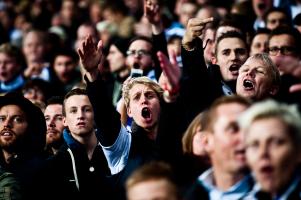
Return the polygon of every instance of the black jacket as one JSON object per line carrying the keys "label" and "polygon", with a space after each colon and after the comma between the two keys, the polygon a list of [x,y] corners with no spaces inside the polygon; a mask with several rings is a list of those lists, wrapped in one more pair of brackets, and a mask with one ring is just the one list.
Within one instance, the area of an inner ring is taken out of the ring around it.
{"label": "black jacket", "polygon": [[81,200],[88,199],[86,200],[97,199],[110,199],[111,191],[111,186],[107,176],[110,173],[101,147],[99,144],[95,149],[91,160],[89,160],[85,147],[76,141],[66,129],[64,132],[64,138],[66,142],[55,156],[51,157],[48,161],[48,174],[52,177],[48,177],[50,181],[48,185],[51,185],[49,191],[53,191],[49,195],[50,199],[66,199]]}

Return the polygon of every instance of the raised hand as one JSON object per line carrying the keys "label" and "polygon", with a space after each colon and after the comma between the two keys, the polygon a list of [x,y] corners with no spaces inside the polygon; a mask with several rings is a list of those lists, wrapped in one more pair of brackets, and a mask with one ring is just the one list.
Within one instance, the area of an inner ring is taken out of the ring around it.
{"label": "raised hand", "polygon": [[102,41],[100,40],[97,45],[94,43],[92,37],[89,35],[81,44],[77,51],[79,55],[80,59],[80,61],[84,69],[88,72],[87,76],[90,80],[91,81],[95,80],[98,72],[98,65],[101,64],[103,55],[102,53],[102,49],[103,45],[102,46]]}
{"label": "raised hand", "polygon": [[157,55],[161,67],[163,72],[162,73],[159,79],[159,83],[162,88],[163,88],[165,92],[164,95],[165,99],[169,102],[175,99],[172,99],[177,96],[179,91],[179,84],[181,76],[181,70],[178,65],[176,60],[176,56],[174,52],[171,53],[170,58],[170,62],[169,60],[165,54],[161,52],[158,52]]}
{"label": "raised hand", "polygon": [[152,26],[152,30],[154,34],[158,34],[163,31],[163,27],[161,17],[161,12],[160,7],[157,0],[144,0],[144,16],[149,22]]}
{"label": "raised hand", "polygon": [[188,21],[185,33],[182,40],[182,44],[185,49],[190,50],[194,48],[192,43],[194,39],[202,35],[204,29],[206,24],[211,22],[215,19],[212,17],[204,19],[196,18],[192,18]]}
{"label": "raised hand", "polygon": [[[301,63],[299,59],[299,58],[291,56],[278,56],[273,59],[274,64],[275,63],[282,74],[290,74],[300,79],[301,82]],[[301,83],[300,83],[292,85],[289,89],[289,92],[293,93],[296,92],[300,92],[301,90]]]}

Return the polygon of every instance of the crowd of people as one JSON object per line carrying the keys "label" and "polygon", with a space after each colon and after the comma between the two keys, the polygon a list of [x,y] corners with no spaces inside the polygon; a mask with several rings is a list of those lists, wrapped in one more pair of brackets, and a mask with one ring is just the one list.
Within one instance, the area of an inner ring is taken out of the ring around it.
{"label": "crowd of people", "polygon": [[301,200],[301,174],[300,170],[301,140],[301,0],[178,0],[174,1],[152,0],[66,0],[57,1],[37,0],[0,0],[0,200],[47,199],[170,200],[190,200],[199,199],[222,200],[261,200],[265,199],[282,200]]}

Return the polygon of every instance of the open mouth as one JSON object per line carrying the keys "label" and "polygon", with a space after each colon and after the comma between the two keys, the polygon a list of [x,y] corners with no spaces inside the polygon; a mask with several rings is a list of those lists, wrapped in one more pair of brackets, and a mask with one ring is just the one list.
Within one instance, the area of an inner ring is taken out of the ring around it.
{"label": "open mouth", "polygon": [[237,74],[240,67],[240,65],[236,64],[232,64],[229,69],[231,72],[237,72]]}
{"label": "open mouth", "polygon": [[270,176],[273,172],[274,170],[272,166],[263,166],[265,167],[261,167],[260,170],[261,173],[267,176]]}
{"label": "open mouth", "polygon": [[254,83],[252,81],[245,79],[243,82],[243,84],[244,88],[249,90],[254,88]]}
{"label": "open mouth", "polygon": [[149,108],[145,107],[146,108],[143,108],[141,113],[142,117],[146,119],[150,118],[150,112]]}
{"label": "open mouth", "polygon": [[1,131],[0,135],[3,136],[12,136],[13,134],[14,133],[8,130],[4,130],[2,131]]}

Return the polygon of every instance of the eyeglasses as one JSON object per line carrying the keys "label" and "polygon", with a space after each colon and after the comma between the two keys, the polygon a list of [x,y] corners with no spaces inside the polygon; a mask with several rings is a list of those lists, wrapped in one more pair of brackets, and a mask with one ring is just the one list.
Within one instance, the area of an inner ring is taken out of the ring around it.
{"label": "eyeglasses", "polygon": [[277,55],[278,51],[279,53],[279,50],[282,55],[293,55],[291,54],[295,53],[296,49],[295,47],[285,46],[281,46],[283,47],[278,48],[280,47],[272,47],[268,48],[268,50],[269,54],[273,56]]}
{"label": "eyeglasses", "polygon": [[144,50],[136,50],[138,51],[134,50],[129,50],[126,52],[127,56],[133,56],[137,55],[138,57],[147,56],[151,55],[152,54],[148,51]]}

